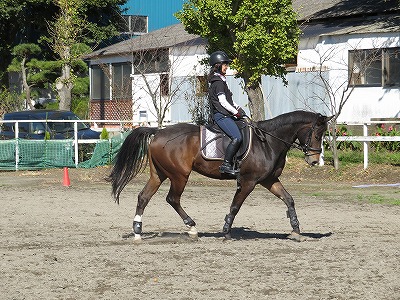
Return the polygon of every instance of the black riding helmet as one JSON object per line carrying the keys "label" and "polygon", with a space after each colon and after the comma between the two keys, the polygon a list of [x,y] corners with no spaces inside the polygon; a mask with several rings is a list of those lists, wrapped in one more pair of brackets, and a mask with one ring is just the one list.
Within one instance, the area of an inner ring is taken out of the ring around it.
{"label": "black riding helmet", "polygon": [[217,51],[215,52],[214,52],[210,55],[209,62],[210,65],[213,66],[218,63],[231,63],[232,61],[225,52],[221,51]]}

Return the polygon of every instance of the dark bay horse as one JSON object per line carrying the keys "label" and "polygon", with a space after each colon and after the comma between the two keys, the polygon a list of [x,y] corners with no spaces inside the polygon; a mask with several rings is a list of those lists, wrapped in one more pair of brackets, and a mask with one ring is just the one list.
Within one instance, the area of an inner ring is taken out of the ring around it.
{"label": "dark bay horse", "polygon": [[[112,170],[108,178],[112,185],[112,193],[117,204],[122,191],[129,181],[145,168],[148,162],[150,169],[150,177],[145,186],[139,194],[133,225],[133,231],[136,239],[140,239],[142,231],[142,215],[151,198],[157,191],[163,181],[170,178],[170,187],[166,200],[182,218],[185,225],[190,228],[189,235],[197,236],[196,224],[183,209],[180,203],[181,197],[192,169],[205,176],[216,179],[235,179],[219,173],[219,167],[222,161],[207,160],[201,156],[199,126],[185,123],[181,123],[161,129],[150,127],[141,127],[134,129],[125,140],[118,153]],[[257,184],[262,185],[286,204],[288,217],[294,234],[300,235],[300,229],[293,198],[285,189],[279,179],[285,164],[287,151],[293,146],[297,147],[303,150],[306,162],[311,165],[315,165],[319,161],[323,136],[327,128],[327,122],[333,117],[328,117],[315,113],[303,111],[295,111],[281,115],[269,120],[254,122],[250,125],[256,136],[252,140],[251,148],[247,156],[242,162],[240,170],[240,187],[236,191],[223,227],[223,232],[227,238],[230,238],[232,224],[245,199],[253,190]]]}

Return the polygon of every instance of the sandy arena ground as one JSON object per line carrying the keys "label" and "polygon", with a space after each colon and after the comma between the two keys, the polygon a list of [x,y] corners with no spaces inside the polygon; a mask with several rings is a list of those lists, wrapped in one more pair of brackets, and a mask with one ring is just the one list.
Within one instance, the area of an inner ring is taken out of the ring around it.
{"label": "sandy arena ground", "polygon": [[245,202],[234,223],[233,239],[226,242],[220,233],[235,190],[235,182],[223,182],[212,180],[193,174],[182,198],[183,207],[197,223],[199,238],[196,242],[187,237],[182,220],[165,201],[169,184],[163,185],[147,207],[143,220],[145,238],[141,244],[134,244],[132,239],[124,239],[123,235],[130,232],[137,196],[147,178],[146,174],[141,175],[124,190],[119,206],[111,198],[109,184],[102,179],[109,172],[108,168],[69,170],[71,187],[63,187],[63,170],[0,172],[1,207],[0,212],[0,250],[1,260],[0,299],[276,299],[400,299],[400,185],[357,188],[352,186],[363,184],[394,184],[400,182],[400,167],[388,167],[389,176],[383,177],[377,170],[363,171],[359,169],[344,176],[332,175],[332,167],[299,168],[289,164],[281,178],[285,186],[295,199],[298,216],[306,242],[295,242],[286,238],[291,229],[283,202],[261,187],[257,187]]}

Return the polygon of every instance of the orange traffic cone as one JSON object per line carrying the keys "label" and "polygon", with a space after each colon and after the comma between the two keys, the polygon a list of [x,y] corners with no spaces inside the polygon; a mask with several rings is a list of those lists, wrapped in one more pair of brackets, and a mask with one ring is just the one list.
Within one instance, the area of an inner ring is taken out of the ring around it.
{"label": "orange traffic cone", "polygon": [[64,167],[63,171],[64,170],[63,182],[63,186],[65,186],[69,187],[70,185],[70,181],[68,169],[67,167]]}

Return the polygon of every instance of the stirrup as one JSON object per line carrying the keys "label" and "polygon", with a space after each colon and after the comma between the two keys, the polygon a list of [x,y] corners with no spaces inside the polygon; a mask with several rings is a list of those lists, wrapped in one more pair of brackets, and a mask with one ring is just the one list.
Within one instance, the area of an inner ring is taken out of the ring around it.
{"label": "stirrup", "polygon": [[233,165],[230,164],[226,162],[223,162],[221,166],[219,167],[219,171],[220,173],[224,173],[229,174],[235,176],[236,176],[238,172],[239,174],[239,170],[235,170]]}

